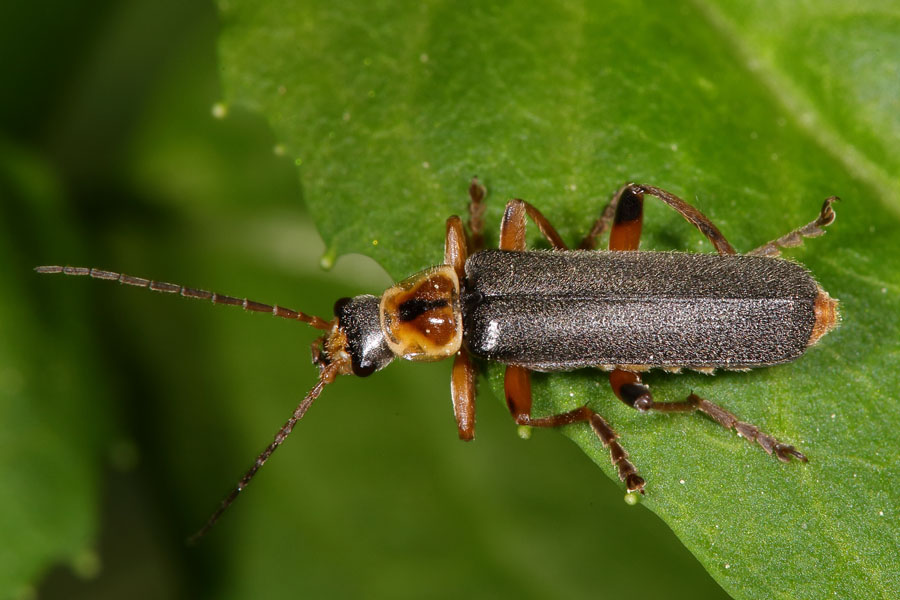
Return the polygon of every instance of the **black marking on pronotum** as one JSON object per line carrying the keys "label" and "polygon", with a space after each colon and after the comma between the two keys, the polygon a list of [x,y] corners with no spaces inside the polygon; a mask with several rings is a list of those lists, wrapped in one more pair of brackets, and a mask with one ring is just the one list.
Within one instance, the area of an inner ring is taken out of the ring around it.
{"label": "black marking on pronotum", "polygon": [[403,302],[399,307],[399,315],[400,321],[405,322],[412,321],[430,311],[439,308],[447,307],[449,304],[447,299],[431,299],[416,298]]}
{"label": "black marking on pronotum", "polygon": [[[519,426],[556,427],[585,422],[609,451],[611,461],[633,500],[646,486],[612,426],[582,399],[583,405],[561,414],[533,417],[530,371],[559,371],[595,367],[608,371],[612,390],[620,400],[638,410],[673,413],[699,411],[784,461],[808,459],[800,452],[693,392],[681,402],[656,402],[639,374],[649,369],[749,369],[794,361],[839,323],[837,304],[801,265],[776,258],[782,248],[799,245],[804,238],[820,236],[834,219],[833,197],[825,200],[817,219],[745,255],[738,255],[718,229],[698,210],[667,191],[648,185],[627,184],[613,197],[575,251],[571,251],[547,219],[532,205],[519,199],[508,202],[501,224],[499,251],[482,248],[485,189],[476,179],[470,183],[469,234],[458,216],[447,219],[444,264],[424,270],[378,295],[363,295],[336,301],[331,321],[277,306],[98,269],[53,266],[37,267],[37,272],[87,276],[224,304],[304,322],[325,332],[313,345],[313,360],[320,368],[319,379],[266,448],[193,539],[204,535],[291,431],[326,385],[342,374],[370,375],[397,358],[424,361],[453,357],[451,395],[460,439],[473,440],[475,428],[475,357],[505,364],[505,396],[510,412]],[[638,252],[645,194],[656,197],[676,210],[710,240],[718,254],[702,255],[671,252]],[[524,245],[526,220],[532,219],[553,251],[527,251]],[[593,251],[599,238],[609,230],[609,252]]]}

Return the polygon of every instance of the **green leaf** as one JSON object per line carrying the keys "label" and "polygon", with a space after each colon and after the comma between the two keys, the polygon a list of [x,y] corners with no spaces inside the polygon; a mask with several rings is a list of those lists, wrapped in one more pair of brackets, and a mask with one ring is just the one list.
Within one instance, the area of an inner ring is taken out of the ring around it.
{"label": "green leaf", "polygon": [[[601,6],[570,2],[424,3],[221,1],[221,58],[227,102],[258,110],[268,119],[283,150],[297,163],[306,202],[327,244],[326,264],[339,254],[357,251],[375,258],[396,278],[441,261],[445,218],[466,211],[466,185],[476,173],[489,188],[488,227],[495,227],[507,197],[523,197],[542,209],[570,243],[581,238],[610,195],[626,180],[652,183],[680,195],[706,213],[738,249],[750,249],[814,218],[824,197],[839,194],[838,219],[827,235],[786,254],[808,266],[825,289],[841,300],[842,326],[794,364],[748,373],[646,377],[658,399],[677,400],[693,390],[804,450],[811,462],[784,465],[700,416],[641,415],[615,401],[599,371],[535,376],[536,413],[545,414],[588,403],[611,421],[648,484],[644,505],[659,515],[729,593],[738,598],[896,597],[900,592],[898,545],[900,410],[894,398],[898,383],[898,272],[900,268],[900,113],[897,109],[900,19],[894,9],[876,2],[803,5],[611,2]],[[710,251],[709,244],[675,214],[647,202],[643,248]],[[584,425],[564,431],[612,478],[608,454]],[[502,368],[488,367],[489,387],[501,395]]]}
{"label": "green leaf", "polygon": [[58,212],[63,196],[51,169],[41,159],[5,140],[0,139],[0,222],[5,228],[0,240],[0,277],[5,283],[0,299],[0,450],[0,538],[0,597],[26,598],[34,595],[33,583],[55,562],[64,562],[83,577],[95,576],[100,564],[96,552],[91,546],[96,529],[104,446],[109,434],[107,395],[95,384],[97,368],[92,355],[84,352],[80,340],[87,335],[84,319],[86,304],[77,293],[63,297],[40,286],[35,277],[22,277],[23,272],[30,273],[33,263],[27,257],[38,247],[75,244]]}

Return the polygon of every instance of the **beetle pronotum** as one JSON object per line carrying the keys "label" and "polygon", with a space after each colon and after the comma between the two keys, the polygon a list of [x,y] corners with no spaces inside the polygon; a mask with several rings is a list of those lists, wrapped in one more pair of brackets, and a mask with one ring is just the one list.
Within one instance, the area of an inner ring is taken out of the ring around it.
{"label": "beetle pronotum", "polygon": [[[205,534],[302,418],[323,389],[341,374],[368,376],[398,358],[429,362],[453,356],[451,396],[460,439],[473,440],[475,428],[475,358],[506,364],[505,400],[517,425],[548,428],[586,421],[605,447],[629,493],[644,492],[645,483],[605,418],[586,405],[561,414],[533,418],[530,371],[554,372],[594,367],[608,371],[612,390],[620,400],[639,411],[690,412],[698,410],[784,461],[808,459],[800,452],[693,392],[681,402],[656,402],[639,374],[654,367],[676,372],[685,368],[711,374],[716,369],[744,370],[794,361],[839,323],[837,304],[800,264],[777,258],[781,248],[801,245],[803,238],[820,236],[834,220],[833,197],[826,199],[816,220],[741,256],[705,215],[673,194],[649,185],[627,184],[616,193],[576,250],[569,250],[549,221],[532,205],[519,199],[508,201],[502,221],[499,250],[484,250],[482,229],[485,189],[475,178],[469,187],[469,235],[457,215],[447,219],[444,264],[420,272],[386,290],[380,297],[365,295],[337,300],[331,321],[286,308],[92,268],[41,266],[36,272],[88,276],[244,308],[306,323],[326,333],[313,344],[313,360],[320,370],[318,380],[274,438],[194,538]],[[644,195],[654,196],[672,207],[704,234],[718,251],[715,255],[668,252],[637,252],[641,233]],[[549,251],[527,251],[524,230],[529,217],[554,249]],[[594,251],[599,236],[609,230],[609,252]]]}

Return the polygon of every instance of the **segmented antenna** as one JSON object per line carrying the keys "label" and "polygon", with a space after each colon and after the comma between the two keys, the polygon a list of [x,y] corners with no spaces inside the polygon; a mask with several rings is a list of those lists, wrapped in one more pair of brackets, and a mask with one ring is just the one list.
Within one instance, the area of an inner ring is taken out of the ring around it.
{"label": "segmented antenna", "polygon": [[221,304],[240,307],[247,311],[270,313],[275,316],[291,320],[297,320],[308,324],[315,328],[327,331],[332,328],[332,322],[294,310],[276,305],[269,305],[249,300],[245,298],[237,298],[204,290],[186,287],[175,284],[151,280],[94,268],[64,266],[39,266],[34,269],[37,273],[48,274],[62,274],[76,276],[88,276],[95,279],[117,281],[122,284],[145,288],[156,292],[178,294],[183,297],[205,300],[210,300],[215,304]]}
{"label": "segmented antenna", "polygon": [[320,394],[326,385],[332,382],[346,365],[339,362],[333,362],[322,369],[318,381],[298,405],[290,418],[275,435],[274,439],[257,458],[253,465],[244,475],[235,487],[224,499],[202,528],[186,540],[189,545],[193,545],[205,535],[215,524],[223,513],[234,501],[276,449],[280,446],[291,432],[296,424],[305,414],[313,402]]}
{"label": "segmented antenna", "polygon": [[[272,306],[246,299],[241,299],[216,293],[94,268],[64,266],[39,266],[34,269],[37,273],[48,274],[61,274],[77,276],[88,276],[95,279],[108,280],[165,293],[178,294],[183,297],[210,300],[214,303],[241,307],[244,311],[266,312],[278,317],[301,321],[321,330],[331,331],[333,323],[311,315],[276,305]],[[188,539],[189,544],[195,543],[206,534],[247,485],[275,450],[281,445],[327,384],[332,383],[337,375],[347,371],[349,367],[349,359],[343,360],[339,358],[321,368],[318,381],[299,404],[288,421],[277,432],[274,439],[258,457],[253,465],[245,474],[200,530]]]}

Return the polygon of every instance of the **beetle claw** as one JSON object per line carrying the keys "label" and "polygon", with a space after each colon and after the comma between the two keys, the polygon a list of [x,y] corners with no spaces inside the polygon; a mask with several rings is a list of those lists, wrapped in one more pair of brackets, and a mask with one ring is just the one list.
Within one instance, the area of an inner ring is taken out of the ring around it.
{"label": "beetle claw", "polygon": [[631,473],[626,478],[626,486],[629,493],[633,492],[638,491],[642,494],[645,494],[644,488],[645,484],[645,481],[642,477],[635,473]]}
{"label": "beetle claw", "polygon": [[774,451],[777,458],[783,462],[790,462],[792,457],[796,458],[802,462],[809,462],[806,456],[792,446],[779,443],[775,446]]}

